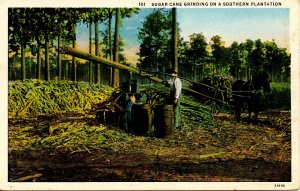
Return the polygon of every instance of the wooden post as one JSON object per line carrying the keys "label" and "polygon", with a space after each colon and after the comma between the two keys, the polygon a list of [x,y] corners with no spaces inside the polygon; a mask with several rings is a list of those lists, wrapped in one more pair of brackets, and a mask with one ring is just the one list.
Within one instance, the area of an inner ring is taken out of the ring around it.
{"label": "wooden post", "polygon": [[178,71],[178,34],[177,23],[177,19],[176,8],[172,8],[172,67],[177,73]]}

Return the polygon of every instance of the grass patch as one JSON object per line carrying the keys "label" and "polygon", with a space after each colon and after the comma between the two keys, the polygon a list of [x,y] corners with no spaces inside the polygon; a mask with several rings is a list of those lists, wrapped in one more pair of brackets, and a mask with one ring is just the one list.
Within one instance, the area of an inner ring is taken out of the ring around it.
{"label": "grass patch", "polygon": [[271,91],[268,93],[263,93],[261,101],[263,111],[264,110],[270,109],[275,110],[290,110],[291,108],[291,94],[290,83],[271,83]]}

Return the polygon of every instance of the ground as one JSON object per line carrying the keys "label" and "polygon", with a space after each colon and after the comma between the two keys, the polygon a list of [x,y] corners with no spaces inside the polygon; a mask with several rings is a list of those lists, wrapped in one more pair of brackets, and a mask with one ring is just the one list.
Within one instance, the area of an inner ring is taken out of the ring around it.
{"label": "ground", "polygon": [[9,123],[9,181],[16,182],[20,181],[55,182],[131,182],[141,181],[146,182],[150,181],[211,182],[233,182],[237,181],[248,182],[291,182],[291,160],[290,123],[288,127],[285,119],[290,119],[290,113],[278,113],[271,115],[260,114],[260,124],[249,124],[245,121],[237,124],[231,114],[221,113],[215,116],[216,125],[212,127],[186,126],[177,131],[173,135],[163,139],[152,136],[142,136],[130,135],[124,142],[120,141],[109,140],[116,143],[114,147],[107,147],[103,150],[92,146],[75,152],[63,147],[41,148],[35,147],[31,149],[20,145],[21,138],[16,139],[16,134],[23,128],[33,123],[43,124],[47,121],[61,123],[74,120],[79,123],[83,121],[90,121],[89,123],[96,123],[94,118],[67,116],[62,117],[30,119],[10,118]]}

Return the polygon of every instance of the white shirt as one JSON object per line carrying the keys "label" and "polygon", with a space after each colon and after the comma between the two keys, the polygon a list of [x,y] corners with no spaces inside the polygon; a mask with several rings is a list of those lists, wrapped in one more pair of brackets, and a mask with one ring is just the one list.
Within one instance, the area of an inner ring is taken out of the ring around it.
{"label": "white shirt", "polygon": [[181,92],[182,87],[182,83],[180,79],[176,77],[172,77],[169,81],[171,92],[175,92],[175,98],[178,99]]}

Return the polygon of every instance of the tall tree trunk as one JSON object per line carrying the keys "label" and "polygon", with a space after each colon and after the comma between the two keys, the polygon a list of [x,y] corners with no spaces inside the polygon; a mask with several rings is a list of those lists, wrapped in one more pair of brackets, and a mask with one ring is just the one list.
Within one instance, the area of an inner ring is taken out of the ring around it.
{"label": "tall tree trunk", "polygon": [[21,80],[23,80],[23,82],[26,78],[26,73],[25,58],[25,46],[27,45],[22,44],[21,47]]}
{"label": "tall tree trunk", "polygon": [[177,19],[177,13],[176,8],[172,8],[172,68],[176,71],[178,72],[178,40]]}
{"label": "tall tree trunk", "polygon": [[[91,55],[92,51],[92,20],[90,20],[89,25],[89,52]],[[93,81],[93,62],[91,61],[89,61],[89,82],[92,83]]]}
{"label": "tall tree trunk", "polygon": [[[13,67],[14,62],[13,64],[12,62],[11,66],[9,62],[8,68],[9,72],[8,76],[8,80],[11,81],[13,78],[13,73],[12,75]],[[13,57],[13,59],[14,59],[14,58]]]}
{"label": "tall tree trunk", "polygon": [[[114,48],[113,61],[118,62],[119,62],[119,46],[118,48],[119,42],[119,31],[121,19],[120,14],[120,9],[118,8],[116,8],[116,14],[115,25],[114,42]],[[114,88],[119,87],[119,78],[120,80],[119,73],[119,69],[113,69],[113,86]]]}
{"label": "tall tree trunk", "polygon": [[203,66],[204,65],[200,64],[200,70],[199,68],[200,73],[199,76],[199,80],[203,80]]}
{"label": "tall tree trunk", "polygon": [[[95,23],[95,55],[98,56],[99,56],[99,34],[98,21],[96,18],[94,25]],[[96,81],[99,85],[101,81],[101,67],[100,69],[101,65],[99,64],[97,64],[97,71],[96,69],[97,73],[96,71],[97,75],[96,73],[97,79]]]}
{"label": "tall tree trunk", "polygon": [[108,38],[109,42],[109,59],[112,60],[113,53],[112,40],[112,16],[113,12],[111,10],[109,13],[109,24],[108,22],[109,26],[108,25],[109,29],[108,32],[109,32],[108,36],[109,34],[109,40]]}
{"label": "tall tree trunk", "polygon": [[69,78],[69,62],[67,59],[65,62],[65,78],[63,79],[68,80]]}
{"label": "tall tree trunk", "polygon": [[17,78],[17,68],[16,63],[17,51],[16,53],[13,57],[13,76],[12,80],[16,80]]}
{"label": "tall tree trunk", "polygon": [[[77,79],[77,74],[76,69],[77,71],[77,66],[75,61],[75,57],[73,55],[72,58],[72,81],[76,81]],[[72,48],[75,48],[76,46],[76,39],[75,35],[76,31],[76,24],[74,24],[73,31],[74,35],[74,39],[72,41]]]}
{"label": "tall tree trunk", "polygon": [[236,71],[237,79],[240,80],[240,76],[239,65],[237,65]]}
{"label": "tall tree trunk", "polygon": [[[32,59],[30,59],[28,58],[27,60],[29,60],[29,62],[27,62],[28,63],[26,69],[27,67],[27,70],[26,75],[27,73],[28,71],[29,76],[28,74],[27,77],[27,78],[31,79],[32,77],[31,78],[32,74]],[[26,63],[26,58],[25,60],[25,64]]]}
{"label": "tall tree trunk", "polygon": [[271,72],[271,81],[276,82],[277,81],[276,78],[276,74],[274,70],[274,67],[273,66],[270,67],[271,69],[270,68]]}
{"label": "tall tree trunk", "polygon": [[[77,68],[77,64],[76,63],[74,55],[72,58],[72,81],[76,81],[77,79],[77,71],[76,73]],[[76,43],[75,40],[72,40],[72,48],[75,48],[76,47]]]}
{"label": "tall tree trunk", "polygon": [[194,58],[193,71],[193,80],[196,81],[197,79],[196,66],[196,61]]}
{"label": "tall tree trunk", "polygon": [[212,68],[213,72],[212,70],[213,74],[214,77],[215,73],[215,62],[214,60],[212,64],[213,66],[213,70]]}
{"label": "tall tree trunk", "polygon": [[247,81],[250,80],[250,63],[249,61],[246,65],[246,70],[247,80],[246,78]]}
{"label": "tall tree trunk", "polygon": [[45,79],[48,81],[50,81],[51,77],[50,76],[50,67],[49,52],[49,40],[47,36],[45,39]]}
{"label": "tall tree trunk", "polygon": [[[109,12],[108,32],[109,37],[108,42],[109,40],[109,59],[112,60],[113,53],[112,42],[112,16],[113,12],[111,9]],[[113,69],[114,68],[110,67],[109,83],[109,84],[112,88],[113,84]]]}
{"label": "tall tree trunk", "polygon": [[39,79],[41,79],[41,67],[42,69],[41,65],[42,61],[40,60],[42,59],[41,54],[41,45],[39,41],[36,43],[38,43],[37,58],[36,74],[36,78]]}
{"label": "tall tree trunk", "polygon": [[58,38],[58,55],[57,60],[58,64],[57,68],[58,66],[58,70],[57,72],[59,73],[57,74],[59,79],[62,79],[62,71],[61,56],[60,48],[61,44],[61,36],[59,33]]}

